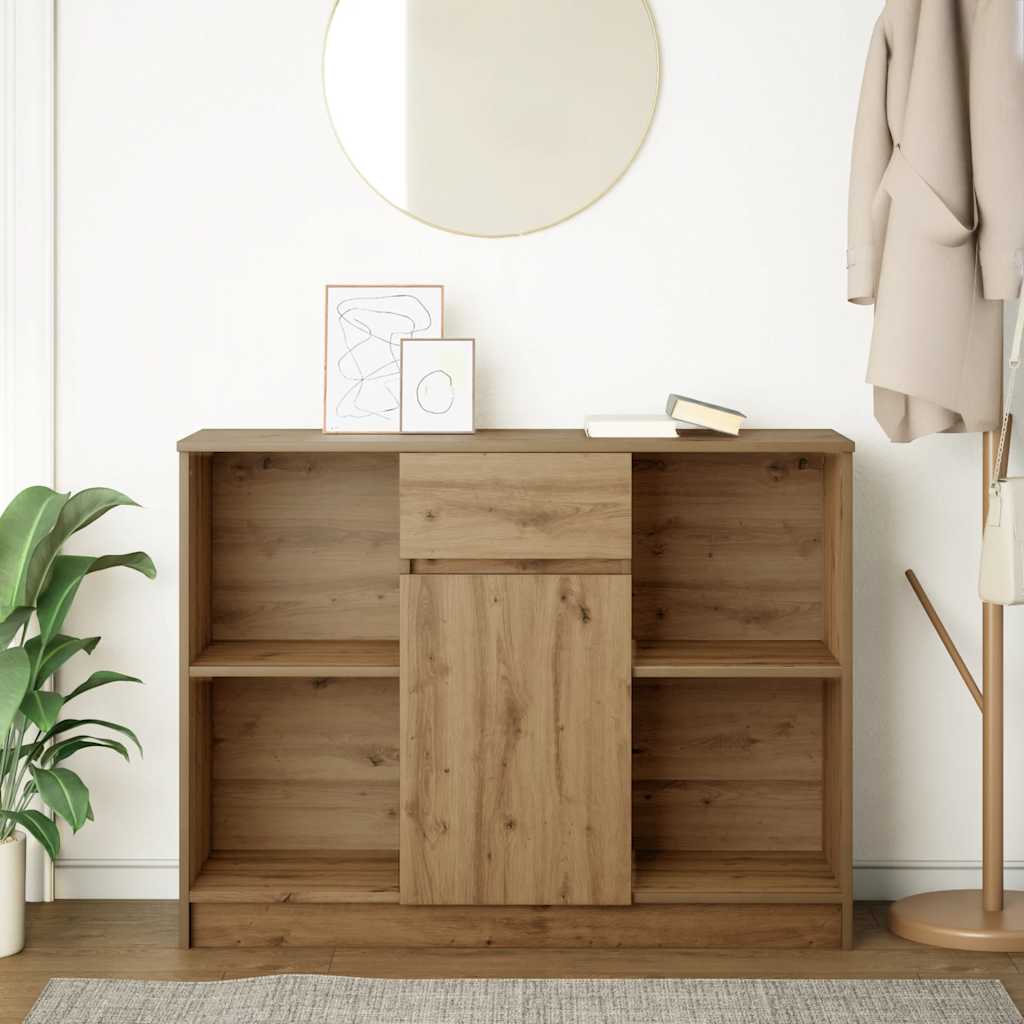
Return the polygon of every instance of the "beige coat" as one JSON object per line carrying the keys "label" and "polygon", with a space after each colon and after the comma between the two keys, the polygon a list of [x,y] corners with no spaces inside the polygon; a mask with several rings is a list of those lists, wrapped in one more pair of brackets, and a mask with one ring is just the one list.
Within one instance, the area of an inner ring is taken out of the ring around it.
{"label": "beige coat", "polygon": [[1024,2],[1020,0],[887,0],[871,41],[855,133],[849,207],[848,291],[850,302],[876,305],[867,381],[875,386],[875,416],[893,441],[906,441],[941,430],[988,430],[998,426],[1001,402],[1002,308],[998,300],[1018,297],[1024,264]]}

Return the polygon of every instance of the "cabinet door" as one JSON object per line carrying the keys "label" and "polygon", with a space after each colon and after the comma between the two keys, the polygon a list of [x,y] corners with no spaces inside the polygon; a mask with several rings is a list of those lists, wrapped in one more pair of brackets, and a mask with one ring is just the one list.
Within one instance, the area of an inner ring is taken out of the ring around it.
{"label": "cabinet door", "polygon": [[628,904],[631,900],[630,746],[630,576],[426,575],[401,578],[401,900],[411,904]]}

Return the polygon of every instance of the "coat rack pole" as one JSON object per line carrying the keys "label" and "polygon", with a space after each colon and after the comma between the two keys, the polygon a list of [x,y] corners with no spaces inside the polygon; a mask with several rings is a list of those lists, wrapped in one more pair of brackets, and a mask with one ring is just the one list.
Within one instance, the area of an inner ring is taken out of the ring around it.
{"label": "coat rack pole", "polygon": [[[889,910],[890,929],[902,937],[933,946],[967,950],[1024,952],[1024,891],[1004,891],[1003,807],[1004,731],[1003,708],[1003,607],[982,603],[983,646],[983,669],[982,692],[983,736],[982,802],[983,834],[982,889],[921,893],[896,901]],[[990,483],[999,434],[987,431],[982,438],[983,471],[982,526],[987,518]],[[1004,452],[1004,460],[998,471],[1005,476],[1008,452]]]}
{"label": "coat rack pole", "polygon": [[[983,904],[985,912],[1002,911],[1004,904],[1003,793],[1004,765],[1003,761],[1004,747],[1003,691],[1004,673],[1003,657],[1004,647],[1002,606],[982,603],[983,635],[983,860],[982,872]],[[987,519],[992,471],[999,434],[987,431],[983,436],[983,506],[982,529]]]}

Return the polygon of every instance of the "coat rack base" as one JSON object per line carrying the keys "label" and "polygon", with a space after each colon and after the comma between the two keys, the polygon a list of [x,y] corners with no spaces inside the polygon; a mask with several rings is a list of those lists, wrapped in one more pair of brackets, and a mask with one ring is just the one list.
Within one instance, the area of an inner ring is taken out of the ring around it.
{"label": "coat rack base", "polygon": [[889,910],[889,927],[894,933],[909,940],[943,948],[977,951],[1010,952],[1024,952],[1024,891],[1005,891],[1002,911],[984,911],[982,890],[951,890],[917,894],[894,903]]}

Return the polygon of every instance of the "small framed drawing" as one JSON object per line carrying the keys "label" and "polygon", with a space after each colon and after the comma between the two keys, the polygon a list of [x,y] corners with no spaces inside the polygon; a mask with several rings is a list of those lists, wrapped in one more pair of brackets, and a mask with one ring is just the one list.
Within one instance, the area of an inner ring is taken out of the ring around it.
{"label": "small framed drawing", "polygon": [[401,431],[413,433],[472,433],[475,429],[475,339],[404,338],[401,345]]}
{"label": "small framed drawing", "polygon": [[401,388],[400,373],[401,339],[420,336],[437,337],[444,334],[444,287],[439,285],[327,285],[325,293],[325,332],[323,432],[328,433],[389,433],[401,430]]}

